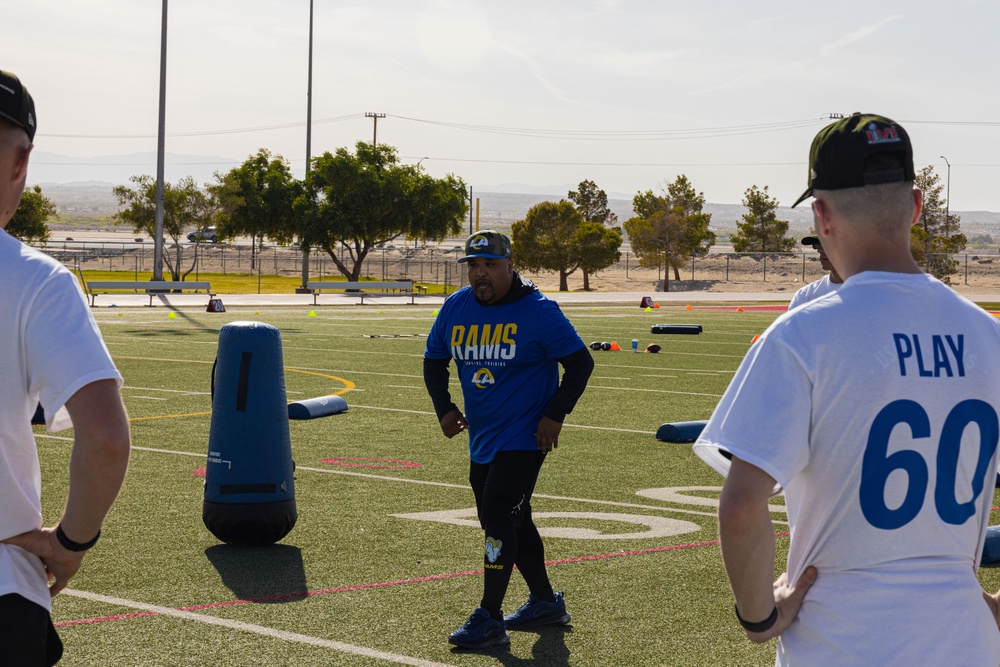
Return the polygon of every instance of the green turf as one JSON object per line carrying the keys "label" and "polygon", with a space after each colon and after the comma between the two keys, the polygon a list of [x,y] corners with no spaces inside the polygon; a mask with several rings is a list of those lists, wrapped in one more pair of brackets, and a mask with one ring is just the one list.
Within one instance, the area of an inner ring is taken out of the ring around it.
{"label": "green turf", "polygon": [[[559,448],[542,467],[534,513],[592,513],[538,518],[540,527],[600,531],[596,538],[546,537],[547,559],[556,561],[549,576],[566,594],[573,621],[571,628],[514,633],[509,651],[451,652],[445,636],[466,619],[481,595],[481,577],[461,574],[481,568],[482,536],[477,527],[394,516],[472,508],[465,435],[448,441],[441,434],[422,384],[423,337],[433,322],[432,308],[403,307],[357,308],[327,308],[308,318],[308,308],[232,309],[223,315],[184,309],[176,320],[155,309],[102,309],[94,312],[123,376],[135,447],[124,492],[108,518],[102,539],[72,583],[72,589],[174,609],[280,596],[273,600],[201,608],[198,614],[426,661],[461,666],[773,665],[774,645],[752,646],[737,627],[717,545],[663,550],[717,539],[712,506],[637,494],[666,487],[711,487],[690,494],[711,501],[722,481],[684,446],[657,442],[653,433],[664,422],[707,418],[753,338],[777,316],[774,312],[664,309],[648,314],[634,307],[565,307],[585,341],[659,343],[662,353],[594,352],[596,368],[588,390],[566,423]],[[278,546],[250,549],[221,545],[202,525],[203,480],[194,469],[205,464],[210,422],[210,374],[220,326],[236,319],[271,323],[282,331],[286,387],[289,400],[346,391],[349,412],[324,419],[290,424],[299,522]],[[392,665],[391,661],[288,638],[283,639],[167,616],[142,616],[60,627],[66,646],[65,665],[344,665]],[[56,520],[64,500],[70,441],[40,437],[46,521]],[[57,624],[137,612],[117,604],[60,595],[52,610]],[[616,513],[690,522],[691,532],[660,537],[615,537],[650,529],[613,519]],[[320,462],[335,456],[416,461],[421,468],[339,469]],[[653,336],[649,326],[662,322],[703,324],[702,335]],[[505,608],[515,609],[528,594],[516,573]],[[984,570],[980,576],[988,588],[1000,587],[997,570]],[[373,588],[366,585],[417,580]],[[780,538],[779,561],[788,541]]]}

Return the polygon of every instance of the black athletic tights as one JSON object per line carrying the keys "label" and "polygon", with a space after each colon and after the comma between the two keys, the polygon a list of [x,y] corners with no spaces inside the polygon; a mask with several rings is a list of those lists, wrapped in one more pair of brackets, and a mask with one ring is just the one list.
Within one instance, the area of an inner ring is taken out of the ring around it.
{"label": "black athletic tights", "polygon": [[496,619],[502,618],[501,608],[515,564],[533,595],[549,602],[555,599],[544,565],[544,546],[531,516],[530,500],[542,464],[547,454],[540,451],[519,450],[498,452],[493,462],[486,464],[470,463],[470,482],[475,496],[480,524],[485,532],[484,575],[484,592],[481,604]]}

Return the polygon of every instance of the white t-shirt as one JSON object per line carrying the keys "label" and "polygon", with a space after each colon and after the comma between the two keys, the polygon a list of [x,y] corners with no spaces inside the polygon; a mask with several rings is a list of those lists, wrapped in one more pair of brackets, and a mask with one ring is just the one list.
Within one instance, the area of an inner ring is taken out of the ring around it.
{"label": "white t-shirt", "polygon": [[697,454],[721,471],[719,446],[767,472],[784,488],[791,533],[787,567],[789,581],[796,581],[808,565],[816,565],[819,575],[793,624],[779,639],[776,665],[931,665],[996,666],[1000,661],[1000,634],[983,598],[976,574],[992,503],[1000,434],[996,406],[1000,391],[1000,322],[928,275],[867,272],[849,278],[838,290],[779,317],[751,349],[694,447]]}
{"label": "white t-shirt", "polygon": [[[112,361],[84,297],[73,275],[55,260],[30,248],[0,229],[0,379],[0,540],[41,527],[41,478],[35,442],[30,422],[39,401],[45,410],[48,431],[57,431],[73,426],[64,405],[80,388],[94,381],[121,378]],[[16,547],[0,544],[0,595],[16,593],[48,609],[50,605],[46,577],[40,559]]]}
{"label": "white t-shirt", "polygon": [[844,283],[835,283],[831,282],[829,273],[821,278],[806,285],[796,291],[789,303],[788,310],[791,310],[803,304],[818,298],[838,289]]}

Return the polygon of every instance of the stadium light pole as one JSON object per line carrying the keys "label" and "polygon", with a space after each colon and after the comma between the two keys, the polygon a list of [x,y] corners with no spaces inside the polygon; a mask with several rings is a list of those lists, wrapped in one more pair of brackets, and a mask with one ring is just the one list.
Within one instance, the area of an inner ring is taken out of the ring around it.
{"label": "stadium light pole", "polygon": [[[309,24],[308,59],[307,106],[306,145],[305,181],[307,181],[310,173],[311,151],[311,126],[312,102],[313,56],[313,0],[309,1]],[[309,248],[302,248],[301,288],[296,289],[296,293],[308,293],[307,284],[309,280]]]}
{"label": "stadium light pole", "polygon": [[163,250],[164,194],[165,131],[166,64],[168,0],[162,0],[161,40],[159,94],[158,132],[157,149],[157,167],[154,224],[154,257],[153,280],[162,282]]}

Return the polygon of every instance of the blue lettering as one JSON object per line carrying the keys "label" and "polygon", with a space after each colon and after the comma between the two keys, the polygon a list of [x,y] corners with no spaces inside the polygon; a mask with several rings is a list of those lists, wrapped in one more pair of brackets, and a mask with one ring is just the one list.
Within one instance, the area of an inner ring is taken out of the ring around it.
{"label": "blue lettering", "polygon": [[895,333],[893,336],[895,346],[899,360],[899,363],[901,376],[906,377],[906,370],[905,359],[912,356],[912,347],[909,342],[908,338],[905,334]]}
{"label": "blue lettering", "polygon": [[953,372],[947,354],[944,343],[941,336],[935,335],[932,338],[934,358],[934,377],[940,377],[942,369],[948,377],[953,377]]}
{"label": "blue lettering", "polygon": [[915,360],[918,377],[944,377],[965,376],[964,363],[964,335],[931,335],[932,347],[932,358],[925,361],[918,335],[893,333],[893,340],[898,359],[900,373],[901,377],[907,377],[907,360]]}
{"label": "blue lettering", "polygon": [[957,337],[957,345],[950,335],[946,335],[945,339],[954,355],[959,377],[965,377],[963,356],[964,354],[964,335],[960,334]]}

